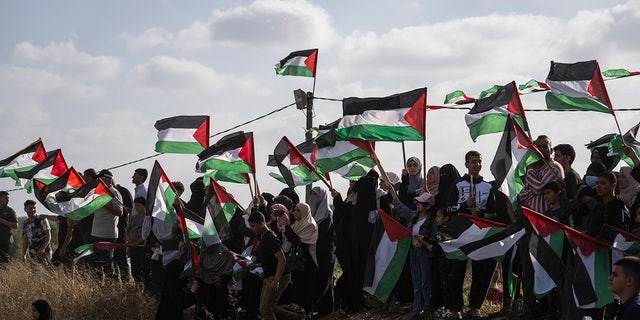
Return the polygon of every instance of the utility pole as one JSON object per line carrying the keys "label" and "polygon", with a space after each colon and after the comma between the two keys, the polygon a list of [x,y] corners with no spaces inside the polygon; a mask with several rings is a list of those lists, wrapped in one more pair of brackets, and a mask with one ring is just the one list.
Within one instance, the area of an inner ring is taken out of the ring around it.
{"label": "utility pole", "polygon": [[[313,135],[312,131],[313,125],[313,92],[307,92],[306,95],[307,102],[306,105],[306,125],[305,140],[308,141],[313,139]],[[310,194],[312,188],[312,184],[307,184],[305,190],[305,202],[308,202],[308,198]]]}

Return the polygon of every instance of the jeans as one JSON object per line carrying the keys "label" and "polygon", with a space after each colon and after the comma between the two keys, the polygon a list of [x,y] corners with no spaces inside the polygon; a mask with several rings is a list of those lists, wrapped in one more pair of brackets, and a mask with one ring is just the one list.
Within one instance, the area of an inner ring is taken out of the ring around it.
{"label": "jeans", "polygon": [[427,251],[422,248],[411,247],[410,252],[410,267],[413,286],[414,297],[413,304],[413,310],[418,311],[430,305],[431,287],[430,259],[427,255]]}
{"label": "jeans", "polygon": [[259,308],[262,319],[268,320],[272,320],[289,318],[293,318],[297,317],[297,314],[288,311],[278,306],[277,307],[278,300],[289,284],[291,279],[291,274],[286,274],[281,277],[279,284],[278,289],[274,291],[270,287],[270,285],[273,280],[273,276],[263,279],[263,281]]}

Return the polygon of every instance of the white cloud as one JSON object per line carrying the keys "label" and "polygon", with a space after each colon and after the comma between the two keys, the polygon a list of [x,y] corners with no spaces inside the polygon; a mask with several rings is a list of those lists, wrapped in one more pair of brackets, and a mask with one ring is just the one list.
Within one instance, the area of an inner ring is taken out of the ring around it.
{"label": "white cloud", "polygon": [[191,51],[199,49],[208,48],[212,46],[212,32],[209,25],[205,23],[199,21],[195,21],[190,27],[183,29],[179,31],[173,44],[175,48],[185,51]]}
{"label": "white cloud", "polygon": [[129,50],[134,51],[138,51],[166,44],[172,42],[173,36],[170,32],[163,28],[159,27],[155,27],[146,30],[142,33],[138,35],[133,35],[126,33],[120,35],[120,38],[125,41]]}
{"label": "white cloud", "polygon": [[157,56],[142,64],[135,66],[131,71],[129,75],[129,79],[131,83],[144,89],[154,92],[163,92],[184,93],[188,94],[197,92],[200,93],[214,93],[220,90],[226,81],[224,77],[211,68],[197,62],[165,56]]}
{"label": "white cloud", "polygon": [[258,0],[253,2],[248,6],[213,12],[212,25],[214,43],[237,47],[276,48],[291,47],[301,48],[308,47],[329,47],[334,43],[336,36],[329,14],[322,8],[308,1],[298,0],[289,1],[273,0]]}
{"label": "white cloud", "polygon": [[18,62],[32,64],[46,69],[55,70],[64,70],[64,72],[83,79],[98,80],[112,79],[116,77],[122,68],[120,60],[116,57],[100,55],[96,56],[83,52],[78,51],[75,46],[74,42],[69,40],[65,42],[53,42],[45,46],[38,46],[34,45],[29,42],[22,42],[16,45],[13,54],[13,59]]}
{"label": "white cloud", "polygon": [[99,85],[89,85],[71,80],[65,79],[58,75],[45,70],[26,67],[20,67],[13,66],[0,69],[0,83],[2,83],[4,95],[10,95],[14,93],[18,93],[22,95],[41,95],[58,96],[73,99],[97,99],[103,97],[106,93],[104,88]]}

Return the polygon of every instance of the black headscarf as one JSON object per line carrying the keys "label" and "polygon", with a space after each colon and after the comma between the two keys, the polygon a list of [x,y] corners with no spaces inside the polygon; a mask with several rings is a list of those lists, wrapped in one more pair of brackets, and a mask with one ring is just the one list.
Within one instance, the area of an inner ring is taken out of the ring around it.
{"label": "black headscarf", "polygon": [[293,201],[293,205],[295,206],[296,205],[300,202],[300,199],[298,195],[295,190],[295,189],[289,187],[285,188],[278,194],[286,196]]}
{"label": "black headscarf", "polygon": [[54,313],[49,303],[45,300],[40,299],[33,302],[32,305],[38,312],[39,314],[38,320],[46,320],[55,319]]}
{"label": "black headscarf", "polygon": [[436,207],[439,208],[446,206],[451,187],[461,176],[457,169],[451,164],[446,164],[440,167],[440,179],[438,189],[438,193],[436,197]]}

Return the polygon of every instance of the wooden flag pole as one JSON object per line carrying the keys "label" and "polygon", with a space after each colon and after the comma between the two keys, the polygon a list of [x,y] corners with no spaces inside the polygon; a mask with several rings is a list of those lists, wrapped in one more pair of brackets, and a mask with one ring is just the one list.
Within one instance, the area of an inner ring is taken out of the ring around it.
{"label": "wooden flag pole", "polygon": [[[255,197],[255,195],[253,189],[250,182],[249,184],[248,182],[248,186],[250,191],[251,199],[254,199]],[[255,177],[254,180],[255,182]]]}
{"label": "wooden flag pole", "polygon": [[390,186],[391,186],[390,191],[393,197],[393,198],[397,198],[397,193],[387,174],[378,158],[376,153],[373,149],[372,158],[376,164],[376,165],[380,171],[380,175],[386,183]]}
{"label": "wooden flag pole", "polygon": [[427,158],[426,147],[427,149],[426,142],[426,117],[427,111],[425,106],[425,119],[424,117],[425,125],[425,129],[423,133],[423,140],[422,138],[423,144],[423,189],[427,192],[431,192],[428,188],[427,177],[428,172],[427,171]]}
{"label": "wooden flag pole", "polygon": [[402,146],[403,163],[403,166],[406,170],[406,164],[407,162],[406,155],[405,142],[403,141],[401,142]]}

